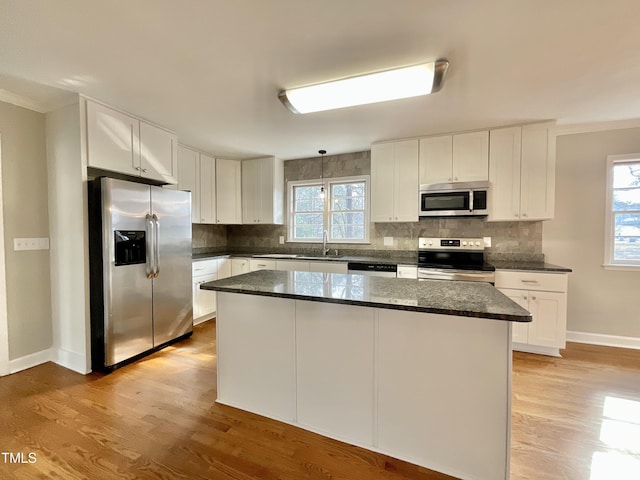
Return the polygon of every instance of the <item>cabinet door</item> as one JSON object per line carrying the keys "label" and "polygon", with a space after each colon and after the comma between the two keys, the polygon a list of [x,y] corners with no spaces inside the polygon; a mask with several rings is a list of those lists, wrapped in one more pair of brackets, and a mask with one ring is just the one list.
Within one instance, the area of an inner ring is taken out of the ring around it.
{"label": "cabinet door", "polygon": [[140,143],[141,171],[143,177],[173,184],[177,183],[177,136],[171,132],[142,121],[140,121]]}
{"label": "cabinet door", "polygon": [[[393,221],[394,211],[394,174],[395,168],[393,143],[386,143],[372,145],[371,156],[371,218],[373,222],[389,222]],[[415,201],[417,208],[417,197]]]}
{"label": "cabinet door", "polygon": [[215,182],[217,214],[217,223],[224,224],[238,224],[242,223],[241,195],[241,161],[222,159],[216,159],[216,177]]}
{"label": "cabinet door", "polygon": [[199,155],[196,151],[180,146],[178,148],[178,189],[192,192],[191,203],[192,223],[200,223],[200,209],[199,164]]}
{"label": "cabinet door", "polygon": [[409,141],[393,142],[394,152],[394,216],[393,220],[399,222],[418,222],[419,195],[418,172],[418,140],[407,140]]}
{"label": "cabinet door", "polygon": [[238,274],[248,273],[250,270],[249,263],[249,259],[231,259],[231,276],[240,275]]}
{"label": "cabinet door", "polygon": [[555,182],[555,134],[554,125],[549,123],[526,125],[522,127],[521,188],[521,220],[540,220],[553,218],[554,214]]}
{"label": "cabinet door", "polygon": [[[529,343],[529,330],[531,323],[516,322],[512,322],[512,341],[520,343]],[[506,289],[498,288],[502,293],[518,304],[524,309],[529,310],[529,295],[526,290]]]}
{"label": "cabinet door", "polygon": [[200,219],[199,223],[209,224],[216,223],[216,196],[215,192],[216,178],[216,160],[208,155],[200,154],[199,162],[200,164]]}
{"label": "cabinet door", "polygon": [[453,136],[453,170],[453,181],[457,182],[484,181],[488,181],[489,141],[489,131],[482,131],[456,135]]}
{"label": "cabinet door", "polygon": [[241,166],[242,172],[242,224],[253,224],[257,223],[258,215],[258,204],[260,199],[258,173],[258,161],[255,159],[243,161]]}
{"label": "cabinet door", "polygon": [[276,260],[276,269],[282,271],[309,271],[309,263],[304,261],[296,260]]}
{"label": "cabinet door", "polygon": [[87,138],[88,166],[131,175],[139,176],[141,172],[140,163],[139,120],[94,102],[87,101]]}
{"label": "cabinet door", "polygon": [[204,317],[210,316],[214,314],[216,310],[216,291],[204,290],[199,288],[202,283],[204,283],[217,280],[217,274],[210,274],[208,275],[194,277],[193,282],[193,316],[194,320]]}
{"label": "cabinet door", "polygon": [[346,262],[338,261],[310,261],[309,264],[309,272],[335,273],[348,273],[348,266]]}
{"label": "cabinet door", "polygon": [[565,347],[566,315],[566,294],[555,292],[529,291],[529,310],[533,316],[533,321],[530,325],[528,343],[533,345],[563,348]]}
{"label": "cabinet door", "polygon": [[500,221],[517,220],[520,216],[520,182],[521,130],[520,126],[494,130],[490,134],[489,179],[491,186],[489,190],[488,206],[489,210],[488,221]]}
{"label": "cabinet door", "polygon": [[423,138],[419,140],[419,184],[427,184],[444,183],[453,181],[452,172],[452,154],[453,150],[452,135]]}
{"label": "cabinet door", "polygon": [[217,261],[217,278],[220,279],[226,278],[231,276],[231,258],[218,258]]}

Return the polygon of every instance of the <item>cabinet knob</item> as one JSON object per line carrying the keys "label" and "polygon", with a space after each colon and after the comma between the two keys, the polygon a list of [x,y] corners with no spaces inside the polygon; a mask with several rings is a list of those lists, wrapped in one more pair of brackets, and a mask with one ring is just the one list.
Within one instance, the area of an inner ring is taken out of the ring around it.
{"label": "cabinet knob", "polygon": [[537,297],[533,296],[530,298],[534,301],[537,299],[535,298]]}
{"label": "cabinet knob", "polygon": [[142,172],[146,173],[147,171],[147,169],[142,169]]}
{"label": "cabinet knob", "polygon": [[527,217],[527,214],[525,213],[522,214],[523,217]]}
{"label": "cabinet knob", "polygon": [[135,170],[139,171],[142,169],[139,167],[134,167]]}
{"label": "cabinet knob", "polygon": [[526,300],[527,300],[527,296],[523,296],[523,299]]}
{"label": "cabinet knob", "polygon": [[458,177],[454,177],[454,180],[457,181],[458,181]]}
{"label": "cabinet knob", "polygon": [[392,220],[392,217],[389,217],[389,220]]}
{"label": "cabinet knob", "polygon": [[452,181],[452,178],[450,177],[448,177],[448,181]]}

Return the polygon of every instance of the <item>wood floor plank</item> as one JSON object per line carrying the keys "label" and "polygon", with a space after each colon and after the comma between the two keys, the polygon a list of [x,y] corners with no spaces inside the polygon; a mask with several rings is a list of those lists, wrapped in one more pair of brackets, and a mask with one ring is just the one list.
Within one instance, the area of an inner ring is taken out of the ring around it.
{"label": "wood floor plank", "polygon": [[[96,373],[83,376],[49,363],[0,379],[0,451],[37,453],[36,464],[0,463],[0,479],[98,479],[335,480],[445,480],[451,477],[244,411],[216,403],[215,322],[207,322],[195,327],[194,337],[107,375]],[[616,454],[640,462],[640,452],[612,447],[600,439],[605,418],[603,410],[608,397],[627,399],[640,405],[640,351],[570,344],[561,358],[514,353],[513,374],[511,480],[605,480],[590,477],[595,454]]]}

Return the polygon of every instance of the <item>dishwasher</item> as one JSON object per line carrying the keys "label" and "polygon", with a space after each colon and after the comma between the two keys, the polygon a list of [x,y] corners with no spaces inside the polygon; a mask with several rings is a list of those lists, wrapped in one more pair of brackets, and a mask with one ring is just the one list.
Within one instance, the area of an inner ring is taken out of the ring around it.
{"label": "dishwasher", "polygon": [[362,262],[348,262],[348,274],[357,274],[369,276],[396,277],[397,275],[397,264],[385,264]]}

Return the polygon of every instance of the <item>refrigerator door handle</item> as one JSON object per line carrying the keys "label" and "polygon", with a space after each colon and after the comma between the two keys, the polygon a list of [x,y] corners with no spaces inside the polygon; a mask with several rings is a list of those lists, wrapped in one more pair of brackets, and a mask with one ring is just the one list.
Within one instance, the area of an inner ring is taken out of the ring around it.
{"label": "refrigerator door handle", "polygon": [[159,266],[160,260],[159,243],[160,245],[160,223],[157,215],[153,214],[152,217],[153,223],[155,226],[154,243],[154,247],[155,269],[153,275],[154,278],[157,278],[159,276],[160,270]]}
{"label": "refrigerator door handle", "polygon": [[152,218],[150,214],[146,214],[146,219],[145,223],[146,227],[146,241],[145,239],[147,253],[146,256],[146,270],[145,270],[147,278],[150,279],[153,277],[154,267],[154,256],[152,253],[153,247],[155,243],[153,239],[153,233],[154,229],[153,222]]}

